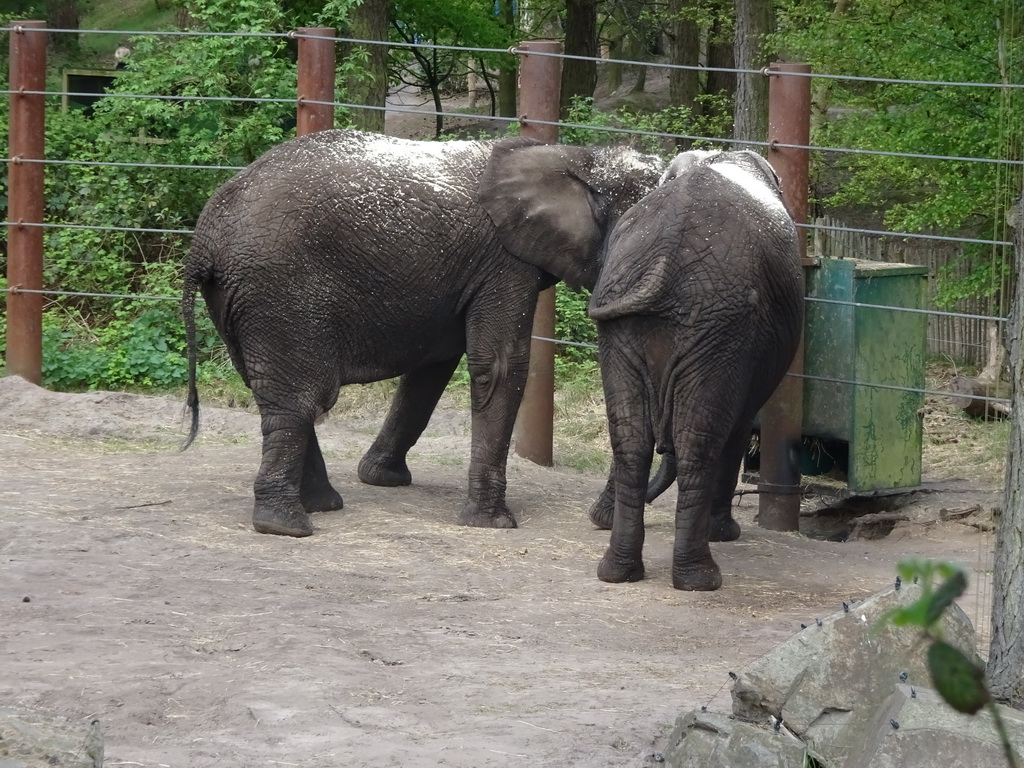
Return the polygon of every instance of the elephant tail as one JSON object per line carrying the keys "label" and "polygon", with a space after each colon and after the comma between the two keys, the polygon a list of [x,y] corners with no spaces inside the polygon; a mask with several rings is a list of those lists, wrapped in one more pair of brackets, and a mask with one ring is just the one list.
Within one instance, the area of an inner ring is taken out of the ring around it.
{"label": "elephant tail", "polygon": [[196,382],[197,366],[197,356],[195,310],[195,302],[200,286],[209,279],[211,271],[208,265],[200,257],[194,244],[185,265],[183,294],[181,304],[186,339],[188,374],[187,396],[186,407],[190,412],[190,427],[188,436],[180,450],[184,451],[192,444],[198,433],[200,421],[199,399]]}
{"label": "elephant tail", "polygon": [[652,503],[675,482],[677,475],[677,465],[674,451],[671,447],[663,452],[662,457],[658,471],[654,477],[650,479],[645,500],[648,504]]}
{"label": "elephant tail", "polygon": [[[662,457],[658,472],[649,481],[646,497],[646,503],[650,504],[670,487],[677,477],[677,466],[672,428],[674,412],[674,400],[671,394],[675,388],[675,379],[678,375],[677,367],[673,366],[669,382],[660,398],[660,408],[652,415],[657,451]],[[656,402],[657,395],[652,391],[651,402]]]}

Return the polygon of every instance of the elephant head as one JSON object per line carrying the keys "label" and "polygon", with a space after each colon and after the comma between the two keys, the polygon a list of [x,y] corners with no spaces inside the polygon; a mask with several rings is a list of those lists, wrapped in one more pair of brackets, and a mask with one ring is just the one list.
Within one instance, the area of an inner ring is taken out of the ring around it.
{"label": "elephant head", "polygon": [[545,144],[529,139],[520,138],[501,141],[494,148],[480,183],[479,201],[495,226],[503,246],[519,258],[541,268],[574,289],[594,287],[599,273],[606,236],[621,215],[657,185],[665,164],[660,158],[623,147],[591,148]]}

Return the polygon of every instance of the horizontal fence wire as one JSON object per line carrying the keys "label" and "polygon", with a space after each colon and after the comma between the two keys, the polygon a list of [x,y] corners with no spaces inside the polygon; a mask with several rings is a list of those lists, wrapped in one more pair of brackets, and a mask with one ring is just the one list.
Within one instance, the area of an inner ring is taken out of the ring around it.
{"label": "horizontal fence wire", "polygon": [[[869,382],[806,374],[787,373],[786,375],[796,378],[861,387],[947,397],[962,397],[965,393]],[[116,294],[51,290],[22,289],[17,287],[0,289],[0,293],[49,295],[83,297],[172,301],[179,302],[182,297],[124,294]],[[564,346],[597,350],[597,344],[585,342],[576,342],[541,336],[530,336],[534,340]],[[1008,398],[979,396],[971,395],[972,399],[985,402],[1010,403]],[[874,305],[861,305],[871,307]]]}
{"label": "horizontal fence wire", "polygon": [[[798,72],[777,72],[767,67],[760,69],[722,68],[581,56],[525,50],[514,46],[507,49],[369,40],[354,38],[305,35],[295,30],[283,33],[235,32],[210,32],[179,30],[75,30],[56,28],[34,29],[33,31],[76,34],[116,34],[122,36],[307,38],[362,45],[385,45],[389,47],[451,50],[463,53],[532,55],[661,69],[683,69],[769,76],[788,76],[875,83],[941,87],[968,87],[1021,89],[1024,85],[930,80],[913,80]],[[532,120],[537,124],[621,134],[750,146],[802,149],[811,151],[899,157],[911,159],[1024,166],[1024,162],[1005,159],[935,155],[931,154],[751,141],[555,121]],[[800,224],[801,228],[809,230],[844,231],[890,238],[929,240],[1001,246],[1013,246],[1007,241],[846,228],[816,224]],[[377,106],[304,99],[304,103],[354,109],[364,109],[512,123],[519,118],[456,112],[442,112],[398,106]],[[231,171],[239,170],[245,166],[147,163],[5,158],[9,162],[34,162],[56,165],[78,165]],[[295,98],[226,97],[193,95],[121,94],[103,94],[107,97],[206,102],[295,103]],[[810,302],[980,320],[1001,323],[1007,318],[807,297]],[[54,223],[0,222],[8,226],[28,226],[183,235],[190,235],[192,230],[181,230]],[[178,301],[177,297],[19,289],[15,287],[3,290],[9,293],[38,293],[48,295]],[[806,379],[927,394],[951,396],[955,393],[852,381],[799,374],[790,374]],[[93,97],[97,94],[66,91],[17,91],[29,95]],[[596,348],[593,344],[540,337],[534,339],[573,347]],[[9,32],[23,30],[17,24],[0,29]],[[1006,403],[1002,398],[979,398]]]}
{"label": "horizontal fence wire", "polygon": [[[1000,246],[1013,246],[1012,241],[1006,241],[921,234],[852,228],[845,228],[816,224],[796,224],[798,228],[810,231],[834,231],[867,234],[910,240],[914,239]],[[245,166],[194,166],[171,164],[141,163],[120,163],[96,161],[87,161],[23,160],[17,162],[33,162],[43,164],[74,165],[157,168],[214,170],[242,170]],[[98,225],[81,225],[59,222],[22,222],[0,221],[0,226],[18,226],[52,228],[70,228],[178,234],[191,235],[193,230],[175,230],[144,228],[133,228]],[[6,162],[14,162],[8,158]]]}
{"label": "horizontal fence wire", "polygon": [[[610,126],[595,126],[558,120],[549,121],[530,118],[522,121],[531,124],[668,139],[684,139],[689,141],[771,148],[801,149],[809,151],[926,160],[974,163],[1024,167],[1024,160],[967,156],[954,156],[866,149],[783,143],[776,141],[760,141],[643,130]],[[520,122],[520,118],[480,114],[404,108],[400,106],[375,106],[306,99],[302,103],[338,107],[419,114],[425,116],[438,116],[502,122]],[[296,98],[202,96],[198,95],[177,95],[173,96],[145,94],[104,93],[103,98],[151,99],[177,102],[188,101],[263,103],[294,103]],[[26,95],[96,97],[95,93],[60,91],[0,90],[0,94],[7,95],[17,94]]]}
{"label": "horizontal fence wire", "polygon": [[[940,87],[967,87],[1009,89],[1024,89],[1024,84],[886,78],[822,73],[780,72],[769,68],[749,69],[730,67],[714,67],[619,59],[521,49],[514,45],[506,48],[443,45],[434,43],[376,40],[346,37],[305,34],[297,30],[285,32],[217,32],[182,30],[111,30],[56,28],[43,27],[29,30],[35,32],[82,35],[156,36],[205,37],[252,37],[314,40],[339,42],[347,44],[433,50],[451,50],[456,52],[539,56],[571,60],[590,61],[600,64],[619,64],[652,68],[690,70],[739,74],[759,74],[764,76],[797,77],[883,84],[899,84]],[[24,32],[27,28],[15,24],[0,28],[0,32]]]}

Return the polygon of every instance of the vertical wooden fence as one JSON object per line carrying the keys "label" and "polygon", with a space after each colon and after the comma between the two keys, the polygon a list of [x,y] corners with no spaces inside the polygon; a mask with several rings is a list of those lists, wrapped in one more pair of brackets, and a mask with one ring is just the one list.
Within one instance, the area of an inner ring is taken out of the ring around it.
{"label": "vertical wooden fence", "polygon": [[[815,231],[814,255],[821,258],[855,258],[928,267],[928,285],[927,306],[933,307],[940,279],[963,280],[968,277],[970,266],[963,261],[963,247],[956,243],[933,241],[908,242],[902,239],[860,232],[845,226],[843,222],[827,217],[821,217],[814,222],[821,227]],[[1008,311],[997,295],[992,297],[960,299],[950,308],[950,314],[931,314],[928,321],[928,353],[934,357],[943,357],[957,363],[983,365],[987,362],[988,332],[994,322],[980,317],[1005,317]]]}

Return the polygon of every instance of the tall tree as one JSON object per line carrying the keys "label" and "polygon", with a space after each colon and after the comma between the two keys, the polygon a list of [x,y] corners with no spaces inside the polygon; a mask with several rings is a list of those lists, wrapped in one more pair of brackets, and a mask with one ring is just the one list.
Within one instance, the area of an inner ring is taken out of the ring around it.
{"label": "tall tree", "polygon": [[[766,38],[773,31],[774,19],[771,0],[735,0],[735,61],[737,69],[760,70],[768,64],[770,56]],[[757,73],[749,74],[739,73],[737,77],[733,137],[741,141],[765,141],[767,137],[768,119],[768,79]]]}
{"label": "tall tree", "polygon": [[[695,115],[701,109],[697,98],[700,93],[699,71],[701,30],[695,15],[697,0],[669,0],[668,17],[669,63],[693,69],[669,69],[669,96],[671,105],[686,107]],[[688,149],[692,141],[680,141],[679,146],[681,150]]]}
{"label": "tall tree", "polygon": [[[368,131],[383,132],[385,121],[384,108],[388,89],[388,47],[384,45],[369,45],[348,44],[341,47],[340,54],[342,58],[357,56],[364,62],[364,66],[346,70],[344,88],[351,102],[377,108],[352,110],[350,120],[357,129]],[[385,42],[390,38],[388,25],[390,6],[390,0],[364,0],[349,11],[348,22],[343,34],[354,39]]]}
{"label": "tall tree", "polygon": [[1018,279],[1007,337],[1010,343],[1010,373],[1013,384],[1010,441],[1005,478],[1003,508],[996,530],[997,543],[994,564],[991,638],[986,672],[991,692],[996,699],[1008,702],[1019,708],[1024,706],[1024,567],[1024,544],[1021,533],[1024,522],[1024,349],[1024,280],[1020,279],[1024,271],[1024,194],[1011,217],[1015,220],[1015,269]]}
{"label": "tall tree", "polygon": [[[517,117],[518,65],[518,59],[511,56],[502,57],[499,69],[498,80],[498,114],[503,117]],[[514,43],[519,41],[513,39],[516,35],[517,28],[516,7],[514,0],[496,0],[501,24],[508,39]]]}
{"label": "tall tree", "polygon": [[[52,28],[72,30],[80,29],[82,10],[81,3],[77,0],[45,0],[45,11],[47,24]],[[79,50],[79,39],[77,34],[67,33],[50,35],[51,44],[55,50],[67,55],[77,54]]]}
{"label": "tall tree", "polygon": [[718,101],[705,105],[704,113],[716,122],[718,117],[728,117],[726,109],[734,103],[737,85],[737,78],[735,72],[727,71],[735,69],[735,58],[734,45],[735,29],[732,3],[728,0],[717,0],[714,16],[707,35],[707,78],[705,92],[710,95],[722,97]]}
{"label": "tall tree", "polygon": [[[564,53],[569,55],[596,58],[599,54],[597,31],[597,0],[566,0]],[[562,66],[560,100],[560,112],[565,117],[574,97],[592,97],[597,83],[597,62],[592,60],[572,59],[563,59]]]}
{"label": "tall tree", "polygon": [[[455,82],[461,87],[468,71],[465,54],[453,47],[471,46],[496,49],[507,48],[511,42],[509,29],[495,11],[494,0],[448,0],[442,4],[434,0],[404,0],[392,5],[390,22],[392,38],[411,45],[393,48],[389,64],[394,79],[407,85],[428,90],[436,110],[435,133],[439,137],[443,130],[442,89]],[[492,53],[481,57],[485,65],[494,66],[499,63]]]}

